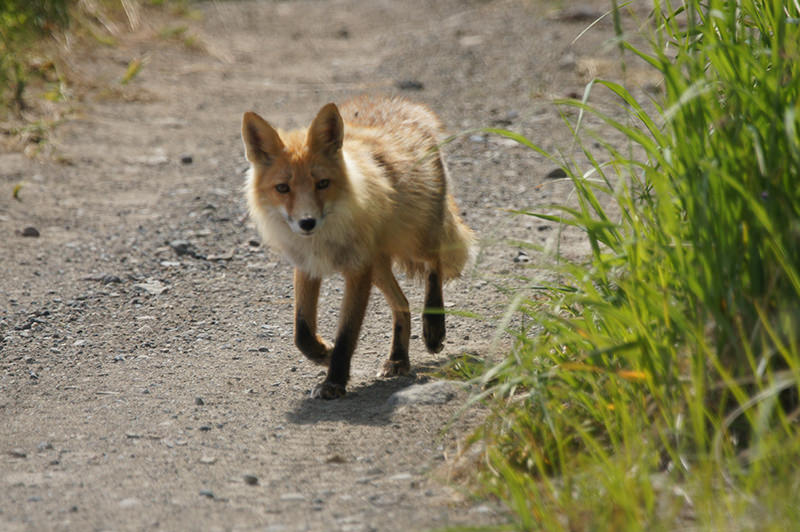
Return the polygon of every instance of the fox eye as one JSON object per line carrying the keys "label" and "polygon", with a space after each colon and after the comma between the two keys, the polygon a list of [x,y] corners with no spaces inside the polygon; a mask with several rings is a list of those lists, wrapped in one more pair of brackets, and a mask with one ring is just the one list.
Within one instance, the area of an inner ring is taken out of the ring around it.
{"label": "fox eye", "polygon": [[330,180],[328,179],[321,179],[323,180],[319,180],[316,184],[316,188],[319,190],[327,188],[330,184]]}
{"label": "fox eye", "polygon": [[275,188],[277,192],[281,194],[285,194],[289,192],[290,188],[288,184],[284,183],[281,183],[277,185],[276,184]]}

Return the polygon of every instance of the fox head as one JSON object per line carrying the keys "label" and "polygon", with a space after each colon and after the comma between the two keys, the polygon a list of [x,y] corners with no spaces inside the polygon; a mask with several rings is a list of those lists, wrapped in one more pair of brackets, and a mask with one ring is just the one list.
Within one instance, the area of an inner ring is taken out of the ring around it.
{"label": "fox head", "polygon": [[255,112],[244,112],[242,123],[242,134],[246,157],[251,164],[253,192],[261,208],[277,210],[294,233],[305,236],[310,236],[319,231],[335,203],[336,198],[347,190],[348,185],[342,151],[344,124],[336,104],[329,103],[320,110],[307,131],[294,131],[282,135]]}

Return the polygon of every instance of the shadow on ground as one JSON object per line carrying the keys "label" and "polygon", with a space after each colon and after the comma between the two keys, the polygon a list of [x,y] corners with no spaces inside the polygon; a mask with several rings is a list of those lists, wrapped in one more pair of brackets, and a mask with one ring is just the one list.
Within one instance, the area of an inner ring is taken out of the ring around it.
{"label": "shadow on ground", "polygon": [[413,374],[406,377],[382,380],[376,380],[367,384],[348,387],[347,395],[342,398],[328,401],[307,397],[300,401],[287,415],[287,420],[292,423],[301,424],[314,424],[321,421],[341,421],[355,425],[381,426],[389,424],[395,407],[389,400],[393,394],[414,384],[420,384],[428,381],[428,377]]}

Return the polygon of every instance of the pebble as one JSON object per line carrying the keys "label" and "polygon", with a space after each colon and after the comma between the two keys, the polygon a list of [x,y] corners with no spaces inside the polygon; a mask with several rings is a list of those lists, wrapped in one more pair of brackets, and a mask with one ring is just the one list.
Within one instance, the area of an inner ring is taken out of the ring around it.
{"label": "pebble", "polygon": [[119,500],[118,506],[121,508],[131,508],[139,505],[140,503],[139,499],[133,498],[127,498],[120,501]]}
{"label": "pebble", "polygon": [[520,250],[513,260],[516,263],[526,263],[530,262],[530,259],[528,255],[524,251]]}
{"label": "pebble", "polygon": [[175,252],[176,254],[180,256],[189,254],[193,256],[194,252],[193,250],[194,246],[186,240],[171,240],[168,244]]}
{"label": "pebble", "polygon": [[35,227],[29,226],[23,229],[21,233],[21,236],[26,237],[40,237],[40,233]]}
{"label": "pebble", "polygon": [[293,502],[299,502],[307,500],[304,495],[300,493],[285,493],[280,496],[280,501]]}
{"label": "pebble", "polygon": [[15,448],[8,451],[8,453],[11,457],[18,458],[25,458],[27,457],[27,453],[23,450],[19,448]]}
{"label": "pebble", "polygon": [[37,446],[37,450],[41,452],[46,450],[50,450],[54,448],[53,447],[52,444],[48,441],[41,441]]}
{"label": "pebble", "polygon": [[169,287],[158,280],[150,279],[142,283],[137,283],[133,285],[133,288],[143,291],[151,295],[159,295],[166,291]]}
{"label": "pebble", "polygon": [[409,79],[404,80],[400,80],[395,83],[396,87],[401,90],[420,91],[424,89],[424,84],[417,80]]}
{"label": "pebble", "polygon": [[194,403],[195,401],[195,405],[201,406],[205,404],[203,399],[201,398],[203,397],[196,397]]}
{"label": "pebble", "polygon": [[[199,462],[206,465],[210,465],[216,463],[217,459],[216,457],[210,456],[204,456],[199,459]],[[176,440],[176,445],[181,445],[177,442]]]}
{"label": "pebble", "polygon": [[198,495],[212,499],[216,498],[215,497],[214,493],[210,490],[200,490]]}
{"label": "pebble", "polygon": [[430,383],[412,385],[391,395],[387,401],[390,406],[415,405],[423,405],[444,404],[455,398],[461,385],[453,381],[435,381]]}
{"label": "pebble", "polygon": [[185,154],[181,156],[180,161],[181,163],[185,165],[192,164],[193,160],[193,159],[192,155],[186,154]]}
{"label": "pebble", "polygon": [[561,168],[557,168],[552,170],[546,175],[546,178],[554,179],[559,178],[563,178],[567,177],[567,175],[565,171]]}
{"label": "pebble", "polygon": [[254,486],[259,484],[259,480],[257,476],[249,474],[246,474],[242,476],[245,483],[246,484],[252,486]]}
{"label": "pebble", "polygon": [[567,22],[593,22],[602,17],[603,13],[587,5],[580,5],[576,6],[572,6],[561,11],[555,18],[560,21]]}

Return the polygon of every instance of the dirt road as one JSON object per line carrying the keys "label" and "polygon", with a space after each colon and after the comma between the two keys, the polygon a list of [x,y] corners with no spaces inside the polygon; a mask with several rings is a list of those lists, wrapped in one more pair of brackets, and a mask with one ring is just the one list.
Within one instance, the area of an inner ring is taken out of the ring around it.
{"label": "dirt road", "polygon": [[[85,74],[114,84],[133,57],[145,58],[143,70],[120,97],[96,95],[51,134],[48,156],[32,159],[15,152],[0,156],[0,530],[414,530],[504,522],[502,510],[491,502],[473,500],[444,478],[462,439],[484,414],[475,407],[455,419],[467,393],[446,383],[432,394],[403,399],[394,394],[437,382],[436,370],[465,351],[489,359],[498,321],[509,299],[503,290],[521,276],[536,276],[518,242],[553,245],[553,225],[506,212],[560,200],[568,189],[545,177],[555,166],[513,142],[472,132],[460,136],[446,148],[462,216],[482,239],[477,264],[444,290],[447,309],[474,312],[485,320],[449,315],[446,350],[429,356],[421,341],[422,288],[401,280],[413,310],[410,377],[385,380],[374,377],[389,349],[391,313],[379,293],[373,292],[346,399],[326,402],[307,397],[322,374],[293,347],[291,269],[286,261],[261,245],[245,214],[242,191],[245,163],[239,132],[242,111],[255,110],[280,127],[305,126],[322,104],[364,92],[401,94],[432,106],[454,134],[485,126],[509,127],[550,148],[569,146],[568,133],[550,99],[580,94],[586,81],[606,64],[599,47],[612,31],[605,22],[572,46],[570,42],[606,4],[592,1],[564,11],[556,3],[506,0],[379,2],[335,1],[202,3],[203,21],[192,23],[201,51],[134,37],[75,61]],[[337,277],[322,285],[320,329],[332,337],[343,285]],[[566,236],[560,251],[578,254],[578,237]],[[23,236],[26,227],[34,227],[39,236]],[[22,182],[17,200],[11,190]]]}

